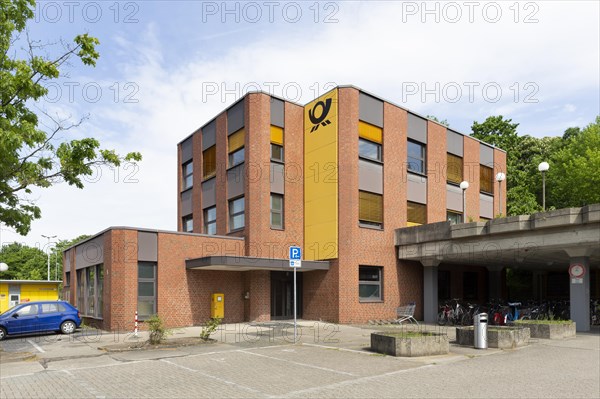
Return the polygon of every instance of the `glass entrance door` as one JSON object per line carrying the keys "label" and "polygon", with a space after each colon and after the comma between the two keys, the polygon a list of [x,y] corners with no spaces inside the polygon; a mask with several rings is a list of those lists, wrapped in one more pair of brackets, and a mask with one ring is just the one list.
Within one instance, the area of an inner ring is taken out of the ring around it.
{"label": "glass entrance door", "polygon": [[[288,272],[271,272],[271,320],[282,320],[293,319],[293,271]],[[302,273],[297,272],[297,317],[300,318],[302,311]]]}

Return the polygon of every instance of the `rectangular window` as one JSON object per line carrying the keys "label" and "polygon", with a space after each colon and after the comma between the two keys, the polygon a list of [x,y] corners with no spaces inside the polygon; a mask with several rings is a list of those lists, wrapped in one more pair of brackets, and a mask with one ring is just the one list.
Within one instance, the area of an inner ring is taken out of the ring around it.
{"label": "rectangular window", "polygon": [[245,134],[245,130],[242,128],[228,137],[229,164],[229,167],[232,167],[241,163],[244,162],[245,154],[244,155]]}
{"label": "rectangular window", "polygon": [[85,269],[80,269],[76,271],[77,281],[77,291],[76,289],[77,297],[77,307],[80,312],[85,312],[85,299],[84,290],[85,284],[84,275]]}
{"label": "rectangular window", "polygon": [[383,195],[363,191],[359,191],[359,222],[363,224],[381,227],[383,222]]}
{"label": "rectangular window", "polygon": [[271,207],[270,223],[272,228],[283,229],[284,224],[283,213],[283,195],[271,193],[271,203],[270,207]]}
{"label": "rectangular window", "polygon": [[192,187],[193,183],[193,162],[191,161],[182,166],[183,184],[181,189],[185,190]]}
{"label": "rectangular window", "polygon": [[216,206],[214,206],[204,210],[204,232],[205,234],[216,235]]}
{"label": "rectangular window", "polygon": [[245,224],[245,211],[244,196],[236,199],[229,201],[229,230],[233,231],[244,228]]}
{"label": "rectangular window", "polygon": [[143,320],[148,318],[156,313],[156,264],[151,262],[138,262],[138,300],[137,307],[139,320]]}
{"label": "rectangular window", "polygon": [[283,138],[284,133],[282,128],[275,126],[271,126],[271,159],[280,162],[284,162],[284,146],[283,148],[284,143]]}
{"label": "rectangular window", "polygon": [[216,174],[216,145],[214,145],[209,148],[203,151],[203,179],[210,178]]}
{"label": "rectangular window", "polygon": [[407,214],[407,218],[408,226],[422,225],[427,223],[427,205],[408,201],[407,206],[408,211]]}
{"label": "rectangular window", "polygon": [[374,160],[381,162],[382,160],[382,129],[378,127],[359,120],[359,157]]}
{"label": "rectangular window", "polygon": [[447,155],[447,182],[456,184],[460,184],[463,180],[463,158],[449,153]]}
{"label": "rectangular window", "polygon": [[182,228],[184,232],[193,232],[193,216],[191,215],[189,215],[182,218]]}
{"label": "rectangular window", "polygon": [[458,224],[463,223],[463,215],[460,213],[455,212],[451,211],[447,211],[447,220],[453,224]]}
{"label": "rectangular window", "polygon": [[95,267],[87,267],[86,270],[87,301],[86,314],[91,316],[95,315]]}
{"label": "rectangular window", "polygon": [[483,192],[493,194],[493,169],[489,167],[483,166],[485,165],[480,165],[480,191]]}
{"label": "rectangular window", "polygon": [[101,318],[103,315],[103,264],[100,264],[77,270],[77,307],[81,314],[91,317],[97,317]]}
{"label": "rectangular window", "polygon": [[378,302],[383,300],[382,292],[382,267],[363,266],[359,266],[359,302]]}
{"label": "rectangular window", "polygon": [[104,275],[103,264],[97,265],[97,270],[96,274],[97,278],[97,290],[96,288],[97,296],[97,314],[96,312],[97,317],[103,317],[103,285]]}
{"label": "rectangular window", "polygon": [[426,145],[413,141],[409,140],[407,143],[407,166],[409,171],[421,174],[426,174]]}

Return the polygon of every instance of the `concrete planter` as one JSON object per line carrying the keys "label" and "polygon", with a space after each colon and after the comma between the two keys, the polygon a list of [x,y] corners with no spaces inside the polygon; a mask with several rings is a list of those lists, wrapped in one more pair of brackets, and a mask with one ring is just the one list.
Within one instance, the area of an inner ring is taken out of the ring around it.
{"label": "concrete planter", "polygon": [[[524,346],[529,344],[530,335],[530,331],[528,327],[498,326],[488,327],[487,335],[488,343],[488,347],[502,349],[512,349]],[[458,345],[469,346],[474,346],[474,329],[471,325],[466,327],[456,327],[456,340]]]}
{"label": "concrete planter", "polygon": [[531,337],[535,338],[552,339],[561,339],[575,337],[576,335],[576,322],[564,323],[531,323],[520,321],[515,324],[516,325],[529,328],[531,333]]}
{"label": "concrete planter", "polygon": [[404,335],[401,333],[387,333],[380,332],[371,334],[371,350],[380,353],[393,356],[411,357],[435,355],[449,354],[449,340],[447,334],[435,333],[423,333],[423,335]]}

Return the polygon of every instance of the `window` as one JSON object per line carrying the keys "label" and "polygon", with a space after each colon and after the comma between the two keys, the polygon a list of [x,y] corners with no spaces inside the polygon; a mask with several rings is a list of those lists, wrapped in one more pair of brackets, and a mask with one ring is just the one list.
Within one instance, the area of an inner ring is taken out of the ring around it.
{"label": "window", "polygon": [[58,304],[54,303],[48,303],[46,304],[41,304],[41,313],[55,313],[59,312]]}
{"label": "window", "polygon": [[493,169],[489,167],[483,166],[485,165],[480,165],[480,191],[483,192],[493,194]]}
{"label": "window", "polygon": [[407,161],[408,171],[414,172],[422,174],[426,174],[426,158],[425,145],[423,144],[412,141],[409,140],[407,146]]}
{"label": "window", "polygon": [[382,267],[363,266],[359,266],[359,302],[377,302],[382,301]]}
{"label": "window", "polygon": [[283,132],[282,128],[275,126],[271,126],[271,159],[277,161],[284,162]]}
{"label": "window", "polygon": [[182,218],[182,228],[184,232],[193,232],[193,216],[191,215],[189,215]]}
{"label": "window", "polygon": [[191,161],[182,166],[183,184],[183,188],[181,189],[185,190],[192,187],[193,183],[193,162]]}
{"label": "window", "polygon": [[244,228],[245,224],[245,213],[244,196],[236,199],[229,201],[229,230],[232,231]]}
{"label": "window", "polygon": [[103,264],[100,264],[77,270],[77,307],[82,314],[89,317],[96,317],[101,318],[103,314]]}
{"label": "window", "polygon": [[463,215],[460,213],[455,212],[451,211],[447,211],[447,220],[451,222],[451,224],[456,224],[463,223]]}
{"label": "window", "polygon": [[383,222],[383,199],[382,195],[359,190],[359,222],[363,224],[381,227]]}
{"label": "window", "polygon": [[38,314],[38,305],[36,304],[32,304],[23,307],[17,312],[16,313],[19,317],[28,316],[34,316]]}
{"label": "window", "polygon": [[378,127],[359,120],[359,157],[382,162],[382,129]]}
{"label": "window", "polygon": [[138,300],[137,307],[139,320],[143,320],[148,318],[156,313],[156,264],[149,262],[138,262]]}
{"label": "window", "polygon": [[228,137],[229,163],[229,167],[232,167],[241,163],[244,162],[245,155],[244,153],[245,129],[241,129],[236,132],[232,134]]}
{"label": "window", "polygon": [[427,209],[425,204],[421,204],[409,201],[407,205],[408,210],[407,214],[407,218],[408,226],[422,225],[427,223]]}
{"label": "window", "polygon": [[214,145],[209,148],[203,151],[203,179],[208,179],[216,174],[216,145]]}
{"label": "window", "polygon": [[451,183],[460,184],[463,180],[463,158],[449,153],[447,155],[447,182]]}
{"label": "window", "polygon": [[277,194],[271,194],[271,206],[270,204],[271,209],[270,222],[272,228],[283,229],[284,224],[283,215],[283,195]]}
{"label": "window", "polygon": [[216,206],[214,206],[204,210],[204,232],[205,234],[216,235]]}

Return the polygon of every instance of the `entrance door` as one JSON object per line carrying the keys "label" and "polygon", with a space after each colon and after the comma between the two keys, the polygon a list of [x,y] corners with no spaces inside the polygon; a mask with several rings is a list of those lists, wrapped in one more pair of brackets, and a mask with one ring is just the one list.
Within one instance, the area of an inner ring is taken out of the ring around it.
{"label": "entrance door", "polygon": [[10,294],[9,301],[9,308],[11,308],[19,304],[20,302],[20,294]]}
{"label": "entrance door", "polygon": [[[293,319],[293,271],[288,272],[271,272],[271,320],[280,320]],[[302,311],[302,273],[297,272],[297,317],[300,318]]]}

